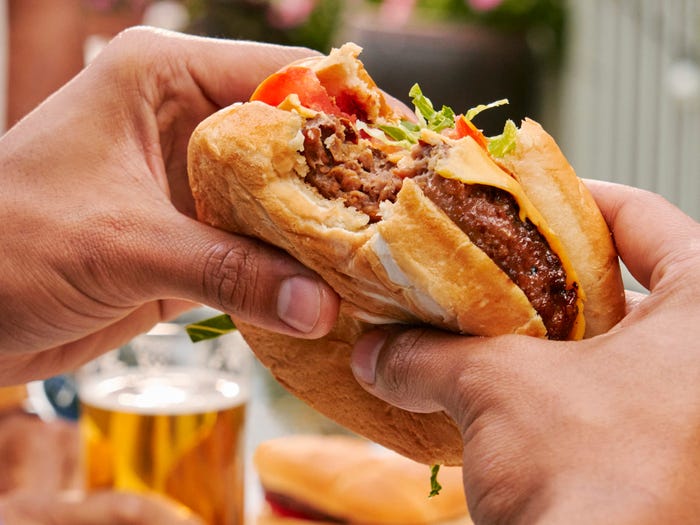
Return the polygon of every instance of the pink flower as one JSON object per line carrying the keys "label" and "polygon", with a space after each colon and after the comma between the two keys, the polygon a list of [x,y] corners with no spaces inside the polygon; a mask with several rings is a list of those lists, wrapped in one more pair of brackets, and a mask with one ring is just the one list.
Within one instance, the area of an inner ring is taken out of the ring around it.
{"label": "pink flower", "polygon": [[384,0],[381,5],[379,15],[382,23],[390,27],[400,27],[405,25],[410,19],[413,10],[415,6],[416,0]]}
{"label": "pink flower", "polygon": [[269,22],[273,27],[284,28],[289,28],[301,25],[307,21],[315,6],[316,0],[273,0],[267,11],[267,17]]}
{"label": "pink flower", "polygon": [[496,8],[501,4],[503,0],[464,0],[468,5],[475,10],[480,11],[488,11],[492,10]]}

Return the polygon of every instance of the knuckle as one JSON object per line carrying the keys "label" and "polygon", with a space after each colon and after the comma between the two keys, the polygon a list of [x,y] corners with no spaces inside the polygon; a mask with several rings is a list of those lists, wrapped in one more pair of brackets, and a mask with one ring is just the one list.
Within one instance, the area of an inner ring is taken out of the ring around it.
{"label": "knuckle", "polygon": [[131,27],[122,31],[110,41],[94,62],[96,67],[100,67],[100,71],[110,82],[114,82],[118,85],[126,85],[135,81],[145,69],[150,74],[160,66],[164,46],[156,41],[158,37],[158,32],[152,28],[142,27]]}
{"label": "knuckle", "polygon": [[111,42],[109,46],[136,50],[140,48],[143,49],[143,46],[152,42],[158,32],[155,28],[144,26],[133,26],[122,30]]}
{"label": "knuckle", "polygon": [[378,363],[377,372],[386,390],[400,397],[405,397],[410,391],[409,379],[420,369],[420,352],[416,350],[417,344],[423,331],[409,331],[392,338],[390,351],[382,353]]}
{"label": "knuckle", "polygon": [[249,309],[258,287],[260,274],[252,249],[227,243],[217,243],[210,248],[206,255],[202,283],[204,295],[221,305],[226,311],[239,312]]}
{"label": "knuckle", "polygon": [[[505,523],[509,523],[523,513],[524,502],[518,489],[518,482],[523,480],[514,480],[516,470],[512,468],[507,468],[500,465],[487,469],[486,475],[478,476],[484,478],[481,484],[486,485],[482,492],[472,493],[470,504],[472,515],[475,520],[481,520],[485,523],[492,522],[498,517]],[[508,476],[504,475],[506,471]]]}

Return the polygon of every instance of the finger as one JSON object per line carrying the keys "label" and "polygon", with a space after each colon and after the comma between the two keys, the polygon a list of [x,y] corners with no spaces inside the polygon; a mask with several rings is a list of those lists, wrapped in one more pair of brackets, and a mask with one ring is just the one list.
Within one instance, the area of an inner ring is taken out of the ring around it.
{"label": "finger", "polygon": [[411,331],[402,333],[381,329],[365,333],[357,342],[352,353],[351,366],[354,374],[362,386],[374,395],[389,403],[409,411],[425,413],[443,410],[447,404],[442,386],[447,383],[453,383],[449,377],[443,377],[436,381],[448,359],[447,353],[439,353],[440,341],[433,337],[429,338],[435,345],[421,344],[421,339],[426,340],[427,331]]}
{"label": "finger", "polygon": [[52,518],[51,524],[92,525],[100,524],[121,525],[151,524],[160,523],[188,525],[200,525],[204,523],[190,511],[183,506],[155,495],[140,495],[124,492],[116,492],[104,491],[83,495],[75,493],[66,493],[47,508]]}
{"label": "finger", "polygon": [[242,321],[277,332],[305,338],[318,338],[328,333],[335,323],[340,302],[333,289],[313,272],[285,253],[254,239],[230,234],[205,225],[169,210],[164,210],[162,221],[155,212],[148,221],[152,229],[141,234],[141,238],[128,240],[123,244],[126,273],[121,278],[126,283],[136,284],[133,294],[148,293],[152,298],[176,296],[207,305],[233,315]]}
{"label": "finger", "polygon": [[643,190],[613,183],[588,180],[586,184],[596,200],[613,234],[621,258],[632,274],[645,287],[651,290],[665,274],[669,267],[681,258],[683,253],[694,246],[696,251],[700,225],[659,195]]}
{"label": "finger", "polygon": [[206,96],[218,106],[223,107],[233,102],[247,100],[258,85],[265,78],[290,62],[318,54],[310,49],[246,41],[206,38],[159,30],[155,31],[148,28],[134,28],[126,30],[111,42],[113,47],[134,47],[143,49],[151,43],[155,44],[177,62],[185,64],[189,73],[195,80]]}
{"label": "finger", "polygon": [[508,373],[516,373],[523,360],[530,360],[532,365],[545,354],[540,347],[551,342],[525,337],[511,336],[488,338],[464,337],[426,329],[399,331],[383,329],[364,334],[358,341],[353,351],[351,365],[356,378],[366,390],[389,403],[406,410],[423,413],[444,410],[465,427],[479,406],[508,389],[518,385],[518,381],[504,379]]}

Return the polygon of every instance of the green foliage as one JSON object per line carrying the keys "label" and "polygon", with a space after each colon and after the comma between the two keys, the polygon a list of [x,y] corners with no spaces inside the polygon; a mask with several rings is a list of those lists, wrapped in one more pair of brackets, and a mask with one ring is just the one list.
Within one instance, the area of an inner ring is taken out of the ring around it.
{"label": "green foliage", "polygon": [[[446,21],[457,23],[467,23],[491,28],[502,32],[522,34],[527,36],[535,50],[557,59],[563,48],[567,14],[566,0],[504,0],[496,6],[487,10],[479,10],[471,7],[468,0],[417,0],[415,8],[415,20]],[[383,0],[364,0],[368,4],[378,6]]]}
{"label": "green foliage", "polygon": [[236,330],[236,326],[228,315],[224,314],[186,325],[185,329],[192,342],[197,342],[218,337]]}
{"label": "green foliage", "polygon": [[189,32],[202,35],[223,38],[240,39],[308,47],[325,53],[329,51],[334,42],[333,38],[340,23],[344,0],[322,0],[317,2],[312,12],[297,24],[283,27],[272,23],[270,19],[271,0],[228,0],[224,2],[217,0],[185,0],[190,18]]}

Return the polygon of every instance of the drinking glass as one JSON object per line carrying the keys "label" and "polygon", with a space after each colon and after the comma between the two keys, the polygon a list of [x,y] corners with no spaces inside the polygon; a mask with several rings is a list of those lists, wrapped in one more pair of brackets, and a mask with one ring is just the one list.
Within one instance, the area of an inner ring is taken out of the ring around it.
{"label": "drinking glass", "polygon": [[113,489],[140,492],[152,491],[167,496],[201,517],[208,525],[242,525],[244,513],[244,434],[251,362],[251,352],[238,332],[195,343],[190,341],[182,323],[159,323],[147,333],[136,337],[131,342],[88,363],[77,374],[83,466],[86,490]]}

